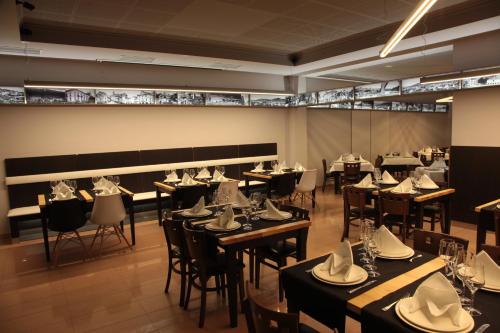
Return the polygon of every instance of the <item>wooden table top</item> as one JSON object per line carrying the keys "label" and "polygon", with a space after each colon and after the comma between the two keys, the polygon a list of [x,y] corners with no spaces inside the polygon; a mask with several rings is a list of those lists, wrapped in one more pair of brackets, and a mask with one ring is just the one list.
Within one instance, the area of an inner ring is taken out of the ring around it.
{"label": "wooden table top", "polygon": [[497,199],[492,201],[475,207],[474,211],[478,213],[482,211],[481,210],[490,206],[496,205],[496,204],[500,203],[500,199]]}
{"label": "wooden table top", "polygon": [[[434,192],[423,193],[417,196],[413,196],[413,201],[418,202],[423,202],[432,199],[441,197],[455,193],[456,190],[453,188],[446,188],[444,189],[430,190]],[[373,191],[372,190],[372,194],[376,196],[379,195],[379,192],[385,192],[390,191],[396,187],[397,186],[393,186],[389,187],[386,187],[381,189],[377,189]]]}

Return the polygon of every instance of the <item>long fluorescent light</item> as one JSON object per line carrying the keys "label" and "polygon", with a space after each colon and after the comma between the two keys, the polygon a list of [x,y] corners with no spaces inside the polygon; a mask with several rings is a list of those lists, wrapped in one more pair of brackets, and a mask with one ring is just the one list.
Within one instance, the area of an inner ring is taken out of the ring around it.
{"label": "long fluorescent light", "polygon": [[428,84],[444,82],[458,80],[462,80],[481,77],[489,76],[500,75],[500,67],[493,67],[491,68],[478,70],[464,71],[456,73],[450,74],[430,76],[421,78],[420,83],[423,84]]}
{"label": "long fluorescent light", "polygon": [[271,95],[288,96],[293,96],[296,94],[268,91],[244,91],[222,90],[198,89],[186,89],[181,87],[177,88],[156,87],[146,86],[148,87],[119,85],[108,86],[71,84],[63,83],[60,84],[56,83],[36,83],[26,82],[24,85],[25,88],[32,88],[77,89],[97,89],[120,90],[128,90],[161,91],[184,92],[216,93],[237,94]]}
{"label": "long fluorescent light", "polygon": [[391,51],[404,37],[411,29],[427,12],[438,0],[421,0],[416,7],[412,12],[405,20],[391,37],[380,52],[379,56],[382,58],[386,57]]}
{"label": "long fluorescent light", "polygon": [[449,96],[444,98],[438,99],[437,98],[436,103],[449,103],[453,102],[453,96]]}

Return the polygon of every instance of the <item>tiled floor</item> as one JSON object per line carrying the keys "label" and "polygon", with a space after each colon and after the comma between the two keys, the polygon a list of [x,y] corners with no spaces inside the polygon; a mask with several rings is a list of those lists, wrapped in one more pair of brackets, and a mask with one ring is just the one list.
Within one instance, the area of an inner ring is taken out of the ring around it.
{"label": "tiled floor", "polygon": [[[154,221],[137,225],[137,245],[132,252],[121,245],[106,251],[102,257],[84,262],[79,261],[79,249],[68,249],[68,253],[61,257],[59,268],[49,268],[44,259],[43,247],[41,241],[31,241],[14,244],[0,245],[0,332],[181,332],[202,331],[197,328],[199,294],[194,290],[189,310],[185,311],[178,307],[178,276],[174,274],[170,294],[163,294],[166,272],[166,251],[162,229]],[[308,257],[317,256],[331,250],[338,244],[342,229],[342,198],[328,189],[328,194],[318,194],[319,205],[312,213],[312,226],[309,233]],[[229,329],[227,309],[222,298],[210,293],[207,304],[207,319],[203,330],[209,332],[246,332],[246,326],[241,315],[238,329]],[[277,307],[277,272],[264,267],[260,295],[263,301],[273,307]],[[475,249],[475,231],[474,226],[454,221],[451,234],[467,238],[472,242],[471,246]],[[302,319],[323,332],[330,330],[303,315]],[[348,332],[360,332],[359,323],[348,319]],[[351,236],[354,241],[358,234],[357,228],[352,228]],[[90,244],[92,235],[87,235],[86,242]],[[280,309],[286,310],[285,304],[281,304]],[[116,239],[109,239],[109,245]]]}

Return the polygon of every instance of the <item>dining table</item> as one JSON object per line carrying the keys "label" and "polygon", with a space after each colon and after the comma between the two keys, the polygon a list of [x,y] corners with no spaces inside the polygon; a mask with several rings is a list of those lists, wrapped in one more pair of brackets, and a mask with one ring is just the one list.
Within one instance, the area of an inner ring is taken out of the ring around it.
{"label": "dining table", "polygon": [[[41,214],[42,229],[46,259],[49,262],[51,258],[50,254],[49,237],[49,233],[47,215],[47,207],[51,205],[53,201],[50,194],[37,194],[38,204]],[[122,186],[118,186],[126,210],[129,218],[132,245],[136,244],[135,235],[135,217],[133,197],[134,193]],[[85,203],[84,207],[87,212],[92,211],[94,201],[97,194],[95,191],[82,189],[74,192],[74,194],[77,199]],[[123,220],[120,226],[123,232]]]}
{"label": "dining table", "polygon": [[[330,165],[329,173],[333,175],[334,179],[334,191],[336,194],[341,193],[341,176],[344,171],[344,164],[349,162],[347,161],[333,161]],[[371,162],[365,160],[360,162],[360,176],[363,177],[370,173],[373,173],[375,168]],[[359,160],[352,160],[351,163],[359,162]]]}
{"label": "dining table", "polygon": [[[245,230],[241,227],[236,230],[218,232],[209,230],[204,227],[209,223],[217,220],[213,215],[201,218],[188,218],[181,215],[182,218],[188,221],[194,227],[205,231],[209,242],[215,243],[219,247],[223,249],[229,267],[228,276],[228,297],[230,324],[231,327],[237,327],[238,323],[238,312],[237,305],[238,301],[237,292],[238,277],[241,260],[241,254],[244,250],[253,249],[260,246],[269,245],[279,241],[290,239],[295,239],[297,250],[297,260],[302,260],[306,259],[307,251],[307,236],[311,221],[300,219],[294,217],[279,221],[267,220],[260,217],[260,213],[264,212],[264,210],[257,210],[258,219],[250,222],[252,226],[251,230]],[[235,221],[239,222],[243,224],[245,220],[245,216],[237,209],[235,209]],[[216,206],[207,206],[207,208],[215,212]],[[178,219],[182,211],[174,211]]]}
{"label": "dining table", "polygon": [[[500,232],[500,217],[498,218],[494,215],[500,216],[500,208],[497,206],[500,205],[500,198],[495,200],[476,206],[474,210],[477,215],[476,230],[476,243],[477,253],[480,249],[480,245],[486,243],[486,237],[487,231],[495,231],[498,235]],[[496,236],[496,245],[500,247],[500,236]]]}
{"label": "dining table", "polygon": [[[271,192],[276,186],[278,178],[282,176],[287,174],[294,173],[297,184],[298,183],[303,173],[304,172],[300,170],[289,169],[284,169],[280,172],[274,172],[273,170],[251,171],[243,172],[243,176],[245,177],[245,195],[248,197],[250,194],[250,180],[255,180],[262,181],[266,183],[267,195],[270,199]],[[311,192],[314,199],[315,199],[316,190],[315,189]],[[315,207],[315,201],[313,199],[313,207]]]}
{"label": "dining table", "polygon": [[[328,327],[332,329],[336,329],[341,333],[345,332],[345,322],[347,316],[361,322],[362,332],[367,333],[392,332],[396,333],[405,332],[421,332],[402,322],[395,313],[393,308],[384,312],[382,308],[414,292],[418,285],[435,272],[443,271],[445,264],[442,259],[432,254],[415,250],[413,256],[414,260],[406,259],[395,260],[376,258],[376,265],[380,276],[355,285],[347,286],[334,285],[318,280],[311,271],[316,266],[326,261],[330,253],[296,263],[280,269],[280,273],[287,302],[288,312],[293,313],[304,313]],[[475,329],[485,323],[490,323],[494,329],[490,332],[498,332],[500,321],[495,317],[500,299],[500,294],[481,290],[477,292],[475,305],[483,312],[483,316],[475,317]],[[357,243],[352,245],[354,264],[362,266],[358,254],[362,244]]]}

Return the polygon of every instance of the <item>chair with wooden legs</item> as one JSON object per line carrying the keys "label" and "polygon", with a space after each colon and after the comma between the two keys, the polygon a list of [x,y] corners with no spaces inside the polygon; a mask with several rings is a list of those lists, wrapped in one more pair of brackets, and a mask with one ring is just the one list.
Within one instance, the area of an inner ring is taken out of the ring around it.
{"label": "chair with wooden legs", "polygon": [[187,260],[188,260],[184,234],[182,224],[183,220],[169,219],[165,219],[162,224],[167,245],[168,255],[168,267],[167,278],[164,292],[168,293],[171,280],[172,272],[179,274],[181,279],[180,289],[179,306],[184,306],[184,301],[186,289],[187,269]]}
{"label": "chair with wooden legs", "polygon": [[333,173],[328,170],[327,165],[326,159],[322,159],[323,173],[323,177],[322,192],[324,192],[328,180],[335,180]]}
{"label": "chair with wooden legs", "polygon": [[344,239],[349,237],[349,232],[350,224],[352,224],[352,221],[357,220],[363,221],[365,219],[375,220],[375,209],[371,207],[367,207],[366,202],[366,194],[365,190],[351,185],[352,186],[346,186],[343,188],[344,210],[344,229],[343,233],[341,237],[341,241]]}
{"label": "chair with wooden legs", "polygon": [[[225,290],[226,273],[231,269],[228,265],[224,253],[212,253],[212,251],[206,251],[209,247],[204,230],[196,230],[191,228],[186,221],[182,224],[186,241],[186,245],[188,256],[188,282],[187,291],[184,304],[184,309],[188,308],[190,298],[191,290],[194,286],[199,289],[201,293],[201,301],[199,321],[199,328],[202,328],[204,324],[206,308],[206,297],[208,291],[216,291]],[[240,280],[239,287],[240,300],[243,302],[244,295],[243,276],[243,270],[244,266],[242,262],[238,266]],[[216,288],[208,288],[207,283],[211,277],[215,277]],[[199,280],[199,285],[195,284],[197,279]],[[223,291],[223,296],[226,294]]]}
{"label": "chair with wooden legs", "polygon": [[317,172],[316,168],[311,170],[304,170],[299,182],[295,188],[295,195],[292,201],[296,200],[297,195],[301,197],[301,205],[303,205],[306,198],[311,199],[312,203],[312,207],[315,208],[316,204],[315,198],[312,191],[315,191],[316,185]]}
{"label": "chair with wooden legs", "polygon": [[120,223],[126,218],[126,212],[120,192],[116,194],[104,195],[97,195],[95,198],[94,204],[90,219],[90,223],[98,225],[96,232],[91,245],[91,249],[93,247],[97,239],[100,238],[100,242],[99,246],[98,255],[101,255],[103,244],[105,239],[112,235],[116,235],[121,244],[122,238],[132,251],[132,247],[120,227]]}
{"label": "chair with wooden legs", "polygon": [[482,245],[479,246],[479,252],[482,250],[486,252],[497,264],[498,265],[500,265],[500,246],[498,246],[482,244]]}
{"label": "chair with wooden legs", "polygon": [[341,180],[342,185],[354,184],[360,181],[360,167],[361,163],[359,162],[348,162],[344,163],[344,171]]}
{"label": "chair with wooden legs", "polygon": [[[297,248],[295,243],[290,241],[285,240],[274,243],[270,245],[258,247],[255,250],[255,287],[259,289],[260,281],[260,270],[261,264],[279,271],[280,268],[287,266],[287,258],[297,258]],[[300,220],[310,220],[309,215],[309,211],[305,209],[293,206],[282,205],[278,208],[282,211],[290,212],[295,219]],[[279,286],[278,290],[280,303],[283,299],[283,290],[281,280],[279,278]]]}
{"label": "chair with wooden legs", "polygon": [[467,250],[469,242],[468,240],[459,237],[453,236],[446,234],[429,231],[424,230],[420,229],[414,229],[414,244],[413,248],[416,250],[428,253],[435,255],[439,255],[439,244],[442,239],[451,239],[458,243],[463,245],[465,250]]}
{"label": "chair with wooden legs", "polygon": [[[85,211],[82,203],[79,199],[75,198],[74,199],[64,200],[54,200],[51,204],[47,206],[47,211],[48,229],[52,231],[58,232],[56,240],[53,249],[53,257],[54,265],[57,266],[60,253],[64,246],[71,242],[75,242],[82,246],[83,250],[83,260],[85,260],[87,256],[87,250],[85,245],[81,238],[77,229],[83,226],[86,222]],[[76,237],[72,237],[72,233],[76,235]]]}
{"label": "chair with wooden legs", "polygon": [[317,333],[319,332],[305,324],[299,323],[299,315],[294,313],[285,313],[271,310],[260,304],[254,295],[254,292],[247,281],[246,288],[247,298],[244,302],[245,314],[249,333],[274,333],[278,332],[299,333]]}
{"label": "chair with wooden legs", "polygon": [[415,218],[410,213],[409,201],[410,199],[409,194],[405,193],[400,194],[384,191],[379,191],[379,220],[381,225],[389,225],[391,230],[394,225],[398,225],[400,229],[400,233],[402,234],[402,240],[404,244],[408,235],[408,231],[410,226],[415,223]]}

